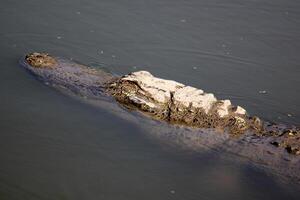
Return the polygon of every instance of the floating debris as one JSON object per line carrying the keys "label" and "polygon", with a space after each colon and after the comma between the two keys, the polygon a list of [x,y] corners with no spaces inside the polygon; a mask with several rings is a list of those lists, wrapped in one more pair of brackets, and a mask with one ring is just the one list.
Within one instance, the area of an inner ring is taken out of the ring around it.
{"label": "floating debris", "polygon": [[186,19],[181,19],[180,22],[185,23],[186,21]]}
{"label": "floating debris", "polygon": [[261,94],[266,94],[268,92],[266,90],[262,90],[258,92]]}
{"label": "floating debris", "polygon": [[288,113],[287,115],[288,117],[292,117],[292,114]]}
{"label": "floating debris", "polygon": [[56,37],[58,40],[62,39],[62,36],[58,36]]}

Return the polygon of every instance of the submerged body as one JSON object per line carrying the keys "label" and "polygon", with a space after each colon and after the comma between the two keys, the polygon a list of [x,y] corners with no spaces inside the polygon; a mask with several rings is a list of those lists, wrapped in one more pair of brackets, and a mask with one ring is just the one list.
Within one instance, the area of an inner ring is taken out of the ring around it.
{"label": "submerged body", "polygon": [[[233,106],[229,100],[217,100],[213,94],[208,94],[201,90],[173,81],[156,78],[149,73],[144,71],[136,72],[120,77],[116,77],[108,73],[98,70],[66,60],[50,56],[46,54],[33,53],[28,55],[21,61],[21,65],[27,69],[42,81],[50,85],[86,98],[96,100],[100,100],[106,97],[113,97],[122,105],[128,108],[140,111],[145,114],[153,118],[168,122],[172,124],[177,124],[193,128],[181,128],[163,123],[158,126],[153,125],[154,121],[143,117],[138,120],[143,120],[143,125],[151,125],[152,135],[168,142],[174,142],[181,146],[198,150],[205,149],[216,149],[239,155],[260,165],[274,170],[281,174],[300,179],[300,131],[294,127],[288,128],[283,125],[279,125],[263,122],[258,117],[249,117],[244,109],[238,106]],[[113,110],[121,116],[121,109],[111,103],[109,105]],[[125,114],[126,118],[130,115]]]}
{"label": "submerged body", "polygon": [[[47,84],[65,89],[71,91],[71,92],[81,96],[85,96],[91,98],[95,98],[98,96],[103,96],[105,89],[104,87],[105,83],[111,81],[115,77],[105,72],[100,70],[96,70],[83,65],[82,65],[63,59],[46,56],[46,54],[41,54],[35,53],[27,57],[21,61],[21,65],[27,69],[35,75],[39,79]],[[45,65],[42,64],[45,60]]]}

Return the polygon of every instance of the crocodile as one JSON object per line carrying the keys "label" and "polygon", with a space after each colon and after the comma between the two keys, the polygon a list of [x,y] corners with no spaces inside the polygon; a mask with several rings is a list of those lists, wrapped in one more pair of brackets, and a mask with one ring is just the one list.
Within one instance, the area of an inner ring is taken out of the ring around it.
{"label": "crocodile", "polygon": [[168,126],[168,128],[159,129],[157,126],[153,132],[161,138],[169,138],[166,136],[174,135],[171,130],[175,127],[181,127],[182,133],[177,129],[176,141],[192,148],[205,147],[212,149],[217,147],[241,156],[253,161],[262,163],[270,168],[280,169],[284,173],[288,173],[292,176],[300,179],[300,129],[295,126],[290,126],[265,121],[256,116],[249,116],[246,110],[240,106],[233,105],[230,100],[218,100],[213,94],[204,92],[203,90],[182,84],[172,80],[167,80],[155,77],[150,72],[144,71],[138,71],[127,74],[123,76],[117,76],[99,69],[95,69],[70,60],[57,57],[44,53],[34,53],[30,53],[23,57],[20,62],[21,66],[31,73],[38,79],[46,84],[77,96],[94,101],[101,101],[106,98],[126,109],[126,112],[131,111],[141,113],[143,122],[156,121],[165,122],[159,125],[163,127]]}

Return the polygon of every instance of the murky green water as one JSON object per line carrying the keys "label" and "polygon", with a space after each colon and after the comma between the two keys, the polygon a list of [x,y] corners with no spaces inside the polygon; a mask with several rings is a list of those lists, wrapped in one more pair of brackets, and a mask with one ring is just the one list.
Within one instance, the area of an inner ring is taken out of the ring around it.
{"label": "murky green water", "polygon": [[260,116],[265,119],[300,126],[300,55],[300,2],[281,0],[249,0],[245,1],[229,0],[196,0],[124,1],[94,0],[78,1],[5,0],[0,2],[0,42],[1,48],[0,67],[0,199],[179,199],[299,199],[300,189],[296,183],[281,180],[257,168],[221,158],[217,153],[186,150],[154,140],[149,137],[151,126],[143,127],[111,113],[108,109],[96,108],[66,96],[40,83],[18,66],[18,60],[23,54],[33,51],[44,51],[78,60],[83,63],[104,68],[116,74],[122,74],[141,69],[147,70],[158,76],[179,81],[215,93],[218,98],[230,98],[236,104],[244,106],[251,114]]}

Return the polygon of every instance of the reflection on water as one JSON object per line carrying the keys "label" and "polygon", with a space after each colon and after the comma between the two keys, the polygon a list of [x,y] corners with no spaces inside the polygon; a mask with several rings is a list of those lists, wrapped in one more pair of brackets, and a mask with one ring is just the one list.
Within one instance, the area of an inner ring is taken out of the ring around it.
{"label": "reflection on water", "polygon": [[[115,1],[97,0],[50,1],[30,0],[22,2],[14,0],[0,2],[0,19],[2,26],[0,30],[1,57],[0,62],[0,163],[0,199],[216,199],[232,198],[239,199],[299,199],[299,185],[289,181],[278,179],[251,165],[224,158],[223,152],[207,151],[198,151],[159,141],[147,133],[156,133],[142,121],[133,121],[141,118],[124,118],[122,113],[111,114],[108,109],[91,106],[63,95],[39,83],[18,66],[18,59],[25,53],[33,51],[44,51],[70,58],[119,74],[142,69],[150,71],[157,76],[175,80],[198,87],[217,94],[218,98],[232,98],[234,103],[242,105],[253,114],[269,120],[299,125],[300,105],[299,70],[300,30],[300,3],[296,1],[290,2],[279,0],[243,1],[199,0],[183,1],[179,0],[145,1]],[[161,126],[154,123],[152,127]]]}

